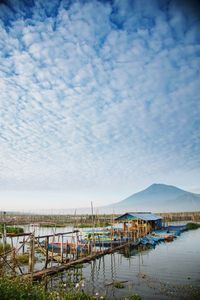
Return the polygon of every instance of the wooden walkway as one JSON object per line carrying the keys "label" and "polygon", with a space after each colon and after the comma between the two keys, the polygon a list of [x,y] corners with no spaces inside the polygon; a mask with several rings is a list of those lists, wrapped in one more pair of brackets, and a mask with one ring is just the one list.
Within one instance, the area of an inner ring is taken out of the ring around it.
{"label": "wooden walkway", "polygon": [[[86,263],[99,258],[105,255],[110,254],[127,246],[133,244],[134,240],[125,241],[121,241],[121,244],[117,246],[111,243],[110,247],[106,249],[101,247],[97,248],[95,244],[90,241],[81,248],[81,252],[79,253],[76,247],[79,245],[80,238],[78,230],[73,230],[69,232],[61,232],[53,234],[37,236],[33,233],[13,234],[9,236],[7,235],[11,240],[11,249],[8,251],[3,253],[3,255],[0,255],[0,261],[15,274],[33,280],[38,280],[43,277],[53,275],[68,269],[76,265]],[[35,257],[36,251],[41,253],[44,258],[44,268],[40,270],[34,271]],[[28,264],[27,269],[23,270],[17,260],[17,256],[21,254],[28,254]],[[74,250],[71,246],[69,253],[64,249],[63,244],[63,238],[67,236],[70,241],[72,239],[75,246]],[[54,251],[53,246],[51,250],[48,246],[52,243],[56,243],[61,244],[60,252]],[[48,264],[53,261],[57,262],[58,264],[53,266]],[[15,245],[12,239],[17,237],[17,244]],[[87,251],[85,253],[84,250],[85,245],[87,247]],[[21,238],[18,242],[18,237],[23,237],[23,241]],[[17,272],[16,268],[19,268],[20,274]],[[82,256],[79,258],[79,254]]]}
{"label": "wooden walkway", "polygon": [[119,246],[96,252],[95,254],[92,254],[82,258],[71,261],[62,265],[44,269],[40,271],[36,271],[32,273],[22,274],[23,277],[35,280],[40,279],[43,277],[53,275],[68,269],[71,267],[76,265],[79,264],[87,263],[91,261],[99,258],[107,254],[109,254],[113,253],[118,250],[122,249],[127,246],[130,245],[130,242],[129,242]]}

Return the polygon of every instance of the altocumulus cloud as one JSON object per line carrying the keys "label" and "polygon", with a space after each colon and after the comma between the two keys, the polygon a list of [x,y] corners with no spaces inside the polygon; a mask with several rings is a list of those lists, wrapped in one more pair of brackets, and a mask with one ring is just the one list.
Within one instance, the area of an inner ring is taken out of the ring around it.
{"label": "altocumulus cloud", "polygon": [[[196,2],[182,1],[79,1],[12,0],[0,2],[0,175],[0,189],[39,189],[72,190],[90,188],[97,192],[102,189],[107,192],[132,191],[137,187],[142,187],[153,180],[165,180],[172,183],[173,173],[190,174],[190,181],[194,172],[199,174],[200,164],[200,111],[199,96],[200,74],[200,19],[198,13],[199,7]],[[186,175],[183,181],[179,180],[179,184],[185,185],[189,179]]]}

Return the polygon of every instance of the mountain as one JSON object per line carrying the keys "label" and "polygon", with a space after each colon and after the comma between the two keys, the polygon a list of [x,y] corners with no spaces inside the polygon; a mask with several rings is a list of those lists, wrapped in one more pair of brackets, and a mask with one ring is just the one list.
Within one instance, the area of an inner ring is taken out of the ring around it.
{"label": "mountain", "polygon": [[186,191],[174,186],[162,184],[153,184],[146,189],[134,194],[123,200],[117,203],[107,206],[107,208],[114,209],[115,212],[134,211],[146,211],[159,212],[196,211],[200,211],[200,194],[196,194]]}

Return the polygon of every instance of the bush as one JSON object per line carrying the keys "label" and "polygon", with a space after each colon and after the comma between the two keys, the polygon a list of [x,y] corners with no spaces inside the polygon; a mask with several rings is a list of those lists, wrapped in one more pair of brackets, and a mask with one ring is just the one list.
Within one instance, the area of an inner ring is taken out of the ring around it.
{"label": "bush", "polygon": [[0,243],[0,254],[1,254],[5,251],[6,252],[10,250],[11,250],[11,245],[9,244],[5,244],[5,248],[4,250],[3,243]]}
{"label": "bush", "polygon": [[50,291],[45,291],[42,285],[37,283],[33,284],[29,281],[18,277],[12,278],[8,277],[4,276],[6,277],[0,277],[0,299],[3,300],[53,300],[57,299],[62,300],[92,300],[93,298],[82,291],[76,290],[78,291],[68,291],[68,292],[61,290],[49,292]]}
{"label": "bush", "polygon": [[[23,253],[25,254],[20,254],[16,256],[16,261],[20,263],[21,264],[28,264],[29,262],[29,254],[27,253]],[[36,258],[33,259],[36,261]]]}
{"label": "bush", "polygon": [[[23,228],[19,227],[10,226],[6,226],[6,231],[7,233],[11,233],[15,234],[24,233],[24,232]],[[0,224],[0,233],[3,233],[4,229],[4,225],[2,224]]]}
{"label": "bush", "polygon": [[45,299],[45,300],[49,299],[53,299],[47,295],[46,296],[44,291],[41,287],[32,285],[30,281],[26,281],[20,278],[16,278],[12,279],[8,277],[1,277],[0,280],[0,290],[1,300],[11,300],[9,299],[15,300],[19,300],[17,299],[24,300],[28,300],[26,299],[34,300],[41,299],[41,300]]}
{"label": "bush", "polygon": [[187,230],[191,230],[200,228],[200,224],[196,223],[194,223],[190,222],[192,223],[187,223],[186,228]]}

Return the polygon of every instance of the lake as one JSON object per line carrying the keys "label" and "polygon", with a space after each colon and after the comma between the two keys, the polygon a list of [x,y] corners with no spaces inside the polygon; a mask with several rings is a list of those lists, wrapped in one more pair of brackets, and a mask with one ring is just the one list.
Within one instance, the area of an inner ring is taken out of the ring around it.
{"label": "lake", "polygon": [[[143,246],[138,249],[131,249],[127,248],[113,254],[104,256],[81,267],[68,270],[48,279],[48,284],[49,288],[54,288],[62,283],[66,288],[71,281],[80,288],[92,295],[97,295],[106,299],[123,299],[134,294],[139,294],[145,300],[157,299],[161,300],[178,299],[200,299],[200,229],[184,232],[172,242],[159,243],[155,248],[147,248]],[[36,226],[23,226],[26,232],[35,231],[35,233],[40,235],[51,234],[55,232],[64,232],[69,231],[73,228],[40,228]],[[114,286],[113,282],[121,282],[124,288],[119,289]],[[41,262],[36,262],[35,269],[41,269]],[[24,271],[27,269],[24,266]]]}
{"label": "lake", "polygon": [[[200,229],[189,231],[183,233],[176,239],[172,242],[158,244],[155,248],[135,250],[126,250],[120,253],[115,253],[111,255],[107,255],[102,258],[85,265],[79,273],[75,272],[73,278],[77,282],[81,281],[84,290],[94,295],[104,296],[107,299],[121,299],[137,293],[144,299],[200,299],[199,289],[200,285]],[[121,289],[115,288],[112,283],[114,281],[121,281],[125,287]],[[69,277],[70,270],[61,275],[63,282]],[[60,276],[54,277],[54,284],[60,280]]]}

